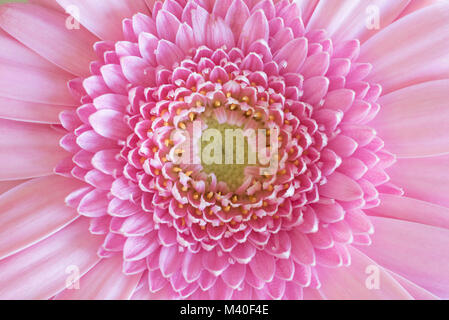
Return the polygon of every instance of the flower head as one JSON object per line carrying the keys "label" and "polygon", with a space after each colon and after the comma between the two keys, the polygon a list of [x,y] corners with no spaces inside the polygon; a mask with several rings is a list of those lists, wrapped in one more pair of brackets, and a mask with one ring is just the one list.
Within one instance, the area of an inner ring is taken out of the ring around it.
{"label": "flower head", "polygon": [[[423,234],[437,232],[437,239],[449,239],[448,223],[420,217],[401,210],[400,206],[420,206],[424,211],[439,212],[449,209],[405,197],[403,187],[409,196],[447,206],[448,202],[437,195],[421,197],[408,180],[413,168],[424,168],[419,157],[436,156],[449,152],[442,138],[429,145],[430,138],[438,136],[429,128],[420,127],[427,118],[438,123],[437,117],[418,110],[427,94],[435,98],[430,108],[440,112],[447,81],[431,81],[438,72],[417,65],[418,75],[405,75],[387,70],[401,58],[417,56],[398,45],[412,23],[438,10],[441,21],[449,12],[447,4],[428,7],[399,20],[399,15],[418,9],[404,1],[380,7],[392,25],[378,33],[360,27],[362,7],[326,1],[169,0],[128,5],[112,1],[123,30],[109,29],[92,18],[106,9],[91,2],[57,0],[64,9],[77,4],[82,26],[77,30],[58,30],[66,21],[62,13],[35,5],[10,5],[0,8],[0,27],[55,65],[51,66],[7,36],[2,36],[16,51],[33,56],[30,63],[43,64],[37,73],[52,84],[67,81],[69,90],[54,86],[50,95],[34,90],[22,100],[61,105],[58,126],[35,125],[27,130],[6,119],[5,126],[29,136],[34,132],[60,142],[56,153],[47,156],[56,173],[66,178],[52,177],[28,182],[4,195],[0,203],[40,185],[54,189],[57,208],[69,213],[46,232],[18,238],[23,244],[6,248],[0,268],[14,266],[15,257],[38,256],[39,246],[51,245],[64,231],[80,243],[73,247],[88,252],[73,263],[81,266],[91,282],[99,272],[110,272],[119,283],[115,285],[106,281],[105,288],[115,288],[118,297],[186,299],[265,299],[344,298],[350,296],[343,287],[350,284],[354,297],[406,298],[448,294],[446,278],[442,289],[428,279],[434,274],[417,262],[418,273],[409,272],[383,251],[390,242],[378,238],[387,233],[395,237],[414,228]],[[52,27],[54,40],[71,39],[47,48],[29,38],[32,30],[18,28],[17,17]],[[372,292],[363,277],[371,265],[379,269],[378,262],[386,265],[381,274],[384,287],[379,296]],[[5,178],[32,178],[43,174],[32,172]],[[41,294],[51,296],[63,288],[58,284]],[[414,136],[413,130],[421,130],[414,145],[403,134]],[[410,162],[396,164],[397,158],[417,157]],[[69,289],[56,297],[74,298]],[[405,111],[403,104],[412,100],[417,104]],[[23,114],[8,119],[26,120]],[[13,91],[6,99],[19,99]],[[424,232],[412,223],[423,223]],[[29,245],[40,239],[37,249]],[[101,262],[87,272],[98,258]],[[398,71],[409,70],[400,64]],[[403,278],[410,276],[416,285]],[[54,71],[56,65],[66,71]],[[85,216],[71,223],[77,215]]]}

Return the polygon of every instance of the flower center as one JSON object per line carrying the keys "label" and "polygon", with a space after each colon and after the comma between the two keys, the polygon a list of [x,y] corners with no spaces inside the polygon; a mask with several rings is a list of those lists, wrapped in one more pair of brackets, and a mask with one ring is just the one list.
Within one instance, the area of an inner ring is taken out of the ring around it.
{"label": "flower center", "polygon": [[205,119],[207,129],[203,132],[200,143],[201,165],[207,174],[214,174],[218,180],[226,183],[230,191],[236,191],[239,187],[243,185],[245,177],[245,169],[251,165],[256,165],[257,151],[250,143],[251,138],[246,135],[243,127],[235,124],[225,123],[219,123],[217,119],[213,118]]}

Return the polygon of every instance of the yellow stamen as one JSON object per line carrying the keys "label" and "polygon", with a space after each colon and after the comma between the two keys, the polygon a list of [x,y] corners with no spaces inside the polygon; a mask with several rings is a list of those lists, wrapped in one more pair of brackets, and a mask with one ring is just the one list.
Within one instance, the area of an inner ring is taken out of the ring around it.
{"label": "yellow stamen", "polygon": [[183,170],[182,169],[178,167],[174,167],[173,170],[173,172],[178,173],[179,173]]}

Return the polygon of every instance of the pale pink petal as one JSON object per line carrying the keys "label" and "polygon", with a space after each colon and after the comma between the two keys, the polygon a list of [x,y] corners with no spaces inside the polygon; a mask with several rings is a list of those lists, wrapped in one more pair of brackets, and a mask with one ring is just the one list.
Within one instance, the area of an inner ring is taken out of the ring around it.
{"label": "pale pink petal", "polygon": [[[406,7],[410,0],[385,1],[381,0],[372,0],[368,3],[363,1],[344,0],[340,1],[324,0],[319,2],[308,26],[309,29],[325,29],[334,41],[339,41],[357,39],[363,42],[393,22]],[[379,26],[375,26],[377,16],[380,16]]]}
{"label": "pale pink petal", "polygon": [[0,56],[1,60],[20,65],[32,67],[36,67],[40,69],[43,69],[57,73],[64,73],[60,68],[44,58],[39,55],[35,52],[18,41],[0,28],[0,46],[4,49],[0,51]]}
{"label": "pale pink petal", "polygon": [[72,285],[71,280],[76,280],[77,276],[81,276],[99,261],[96,252],[102,241],[101,237],[91,235],[88,230],[88,221],[84,219],[78,219],[57,233],[35,245],[16,254],[0,261],[0,271],[2,275],[0,279],[0,298],[5,299],[48,299],[68,286]]}
{"label": "pale pink petal", "polygon": [[11,190],[25,182],[29,180],[13,180],[11,181],[0,181],[0,195],[5,193]]}
{"label": "pale pink petal", "polygon": [[148,15],[148,8],[143,0],[127,1],[118,0],[100,1],[68,0],[56,0],[59,4],[67,10],[69,8],[78,8],[79,20],[81,24],[101,39],[106,40],[123,40],[122,23],[122,19],[131,17],[135,14],[140,12]]}
{"label": "pale pink petal", "polygon": [[381,194],[380,197],[381,202],[379,206],[369,210],[365,211],[370,215],[408,221],[443,228],[449,229],[449,208],[444,207],[431,203],[406,197],[386,194]]}
{"label": "pale pink petal", "polygon": [[121,267],[123,262],[121,255],[115,255],[114,257],[103,259],[98,263],[88,272],[82,277],[79,289],[66,289],[55,297],[56,300],[108,300],[129,299],[133,293],[140,279],[141,274],[132,275],[128,276],[124,274]]}
{"label": "pale pink petal", "polygon": [[[95,59],[95,54],[91,47],[98,39],[91,34],[86,29],[73,30],[68,29],[66,25],[67,16],[63,14],[38,6],[33,5],[16,3],[4,5],[0,8],[0,27],[10,34],[15,38],[42,56],[64,69],[76,75],[82,76],[86,76],[90,74],[89,67],[90,62]],[[35,31],[40,29],[40,33]]]}
{"label": "pale pink petal", "polygon": [[45,125],[18,122],[0,119],[0,148],[2,152],[0,156],[0,180],[12,180],[43,176],[51,174],[58,163],[68,155],[59,145],[59,141],[62,137],[62,134],[56,131],[49,126]]}
{"label": "pale pink petal", "polygon": [[449,252],[447,248],[449,244],[449,230],[406,221],[385,218],[371,217],[375,228],[375,233],[371,236],[373,240],[371,246],[360,247],[361,252],[362,251],[375,261],[384,267],[406,278],[436,295],[443,298],[448,298],[449,279],[447,277],[447,267],[449,264]]}
{"label": "pale pink petal", "polygon": [[124,114],[117,111],[104,109],[96,112],[89,117],[89,121],[93,128],[96,132],[104,137],[114,140],[125,140],[131,131],[129,127],[125,121]]}
{"label": "pale pink petal", "polygon": [[423,0],[415,1],[417,0],[412,0],[404,10],[398,18],[399,19],[400,19],[414,12],[434,4],[446,0]]}
{"label": "pale pink petal", "polygon": [[413,298],[417,300],[439,300],[439,298],[431,293],[415,284],[407,279],[392,272],[388,270],[388,271],[391,275]]}
{"label": "pale pink petal", "polygon": [[[376,299],[395,300],[412,299],[412,297],[391,275],[369,258],[355,248],[350,248],[351,258],[351,263],[350,267],[328,268],[319,267],[318,270],[320,281],[322,285],[320,290],[327,299],[336,300],[343,300],[347,299],[358,300],[372,300]],[[367,270],[370,272],[376,271],[379,278],[379,288],[372,288]]]}
{"label": "pale pink petal", "polygon": [[2,213],[0,216],[0,258],[5,257],[25,248],[53,234],[61,229],[78,217],[78,213],[73,208],[69,208],[65,203],[65,198],[68,194],[84,185],[83,183],[73,179],[69,179],[53,175],[48,177],[38,178],[22,184],[9,192],[0,197],[0,210]]}
{"label": "pale pink petal", "polygon": [[449,156],[440,156],[440,157],[408,159],[399,159],[396,164],[388,169],[388,173],[391,178],[391,181],[404,190],[405,196],[445,206],[449,206],[449,200],[448,196],[449,190],[449,172],[447,169],[449,165]]}
{"label": "pale pink petal", "polygon": [[[371,38],[362,46],[360,58],[361,62],[370,62],[373,66],[373,70],[367,78],[370,81],[381,84],[386,93],[415,84],[427,81],[447,78],[449,71],[449,66],[446,62],[449,54],[447,50],[446,45],[449,40],[448,24],[449,18],[449,4],[441,3],[411,14],[395,22]],[[410,35],[413,35],[413,45],[404,47],[404,43],[410,42]]]}
{"label": "pale pink petal", "polygon": [[357,182],[347,176],[343,174],[338,172],[334,172],[331,176],[328,177],[328,182],[319,188],[321,195],[339,200],[346,201],[351,201],[359,199],[363,196],[363,192]]}
{"label": "pale pink petal", "polygon": [[76,101],[67,88],[67,82],[73,78],[73,76],[63,71],[56,73],[49,70],[43,70],[35,67],[31,67],[24,65],[13,65],[7,62],[0,61],[0,96],[7,98],[32,102],[71,106],[76,105]]}
{"label": "pale pink petal", "polygon": [[379,101],[382,107],[379,113],[373,122],[373,127],[377,130],[379,135],[384,139],[386,148],[399,157],[421,157],[449,153],[449,112],[447,106],[447,101],[449,89],[449,80],[436,81],[428,82],[402,89],[383,96]]}
{"label": "pale pink petal", "polygon": [[38,103],[29,102],[6,98],[0,96],[0,118],[14,120],[39,123],[56,124],[60,123],[59,114],[68,108],[67,106],[61,106]]}

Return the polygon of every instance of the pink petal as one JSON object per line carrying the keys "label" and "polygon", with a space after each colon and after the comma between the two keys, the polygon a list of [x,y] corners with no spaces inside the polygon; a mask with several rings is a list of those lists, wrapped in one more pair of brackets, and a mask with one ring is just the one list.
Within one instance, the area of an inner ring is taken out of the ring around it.
{"label": "pink petal", "polygon": [[[40,55],[64,69],[76,75],[83,76],[89,75],[89,65],[91,61],[95,60],[95,54],[92,49],[93,45],[98,39],[84,29],[75,30],[69,30],[66,26],[67,16],[63,14],[35,5],[15,3],[4,5],[0,8],[0,27]],[[39,30],[42,32],[35,32]]]}
{"label": "pink petal", "polygon": [[3,152],[0,156],[1,169],[0,176],[0,180],[20,179],[43,176],[51,174],[58,163],[68,155],[59,145],[59,141],[63,135],[46,125],[26,123],[19,122],[0,119],[0,148]]}
{"label": "pink petal", "polygon": [[128,56],[121,59],[120,61],[124,76],[129,81],[134,84],[146,86],[151,86],[155,84],[155,79],[154,68],[147,64],[145,60],[141,58],[132,56]]}
{"label": "pink petal", "polygon": [[319,187],[319,191],[321,195],[331,198],[344,201],[351,201],[359,199],[363,197],[363,192],[357,182],[350,178],[345,175],[338,172],[334,172],[333,174],[328,177],[327,183]]}
{"label": "pink petal", "polygon": [[399,159],[396,164],[388,169],[388,173],[391,178],[391,182],[404,189],[405,196],[445,206],[449,206],[449,201],[448,197],[449,189],[448,180],[449,182],[449,172],[447,169],[449,165],[449,156],[442,156],[438,157],[411,159]]}
{"label": "pink petal", "polygon": [[157,15],[156,19],[156,23],[158,34],[160,39],[165,39],[172,42],[175,42],[176,37],[180,24],[180,22],[176,16],[169,12],[165,10],[160,10]]}
{"label": "pink petal", "polygon": [[56,300],[126,300],[130,298],[134,291],[140,279],[141,274],[132,275],[130,276],[124,275],[121,268],[123,261],[120,255],[113,256],[115,257],[103,259],[84,275],[81,281],[79,289],[66,289],[55,297]]}
{"label": "pink petal", "polygon": [[[334,41],[338,41],[354,39],[358,39],[362,42],[371,37],[378,32],[384,27],[390,25],[399,15],[404,9],[410,1],[408,0],[402,0],[391,2],[385,2],[381,0],[376,0],[372,1],[368,4],[362,2],[358,3],[350,0],[345,0],[337,2],[330,0],[326,0],[319,3],[315,11],[309,29],[324,28]],[[378,10],[381,18],[381,24],[380,28],[370,29],[367,28],[367,21],[370,17],[367,10],[370,4]]]}
{"label": "pink petal", "polygon": [[276,54],[273,59],[278,63],[283,71],[287,73],[296,73],[300,69],[304,62],[307,56],[308,48],[307,49],[308,43],[306,38],[296,38],[288,43],[280,50]]}
{"label": "pink petal", "polygon": [[[67,88],[67,82],[73,78],[73,76],[63,71],[56,73],[52,71],[24,65],[11,64],[2,60],[0,63],[0,96],[7,98],[31,102],[50,104],[71,106],[76,105],[76,101]],[[27,87],[27,91],[22,89]]]}
{"label": "pink petal", "polygon": [[449,279],[447,275],[447,265],[449,265],[449,252],[447,249],[449,242],[449,230],[416,223],[385,218],[371,217],[375,228],[375,232],[372,236],[373,243],[369,246],[359,248],[368,256],[384,267],[406,278],[434,294],[443,298],[449,298]]}
{"label": "pink petal", "polygon": [[[380,299],[389,300],[395,300],[412,299],[408,292],[381,267],[362,253],[354,248],[350,248],[352,262],[350,267],[329,268],[319,267],[318,272],[322,285],[320,289],[327,299],[332,299],[343,300],[347,299],[351,300],[376,300]],[[366,271],[370,268],[377,268],[379,279],[380,284],[378,289],[371,289],[367,284],[370,275]]]}
{"label": "pink petal", "polygon": [[269,255],[263,251],[258,251],[254,257],[249,264],[249,266],[256,277],[265,282],[271,282],[273,279],[275,271],[275,260],[273,256]]}
{"label": "pink petal", "polygon": [[439,298],[431,293],[415,284],[407,279],[396,274],[390,271],[389,272],[391,275],[412,297],[417,300],[438,300]]}
{"label": "pink petal", "polygon": [[65,288],[71,275],[76,280],[76,271],[81,276],[99,261],[96,252],[102,241],[101,237],[93,236],[88,232],[88,221],[84,219],[78,219],[57,233],[33,246],[5,259],[1,260],[0,269],[2,276],[0,280],[0,298],[5,299],[48,299]]}
{"label": "pink petal", "polygon": [[67,110],[67,106],[61,106],[37,103],[16,100],[0,97],[0,118],[19,121],[41,123],[52,124],[56,124],[60,123],[59,114],[65,110]]}
{"label": "pink petal", "polygon": [[379,206],[367,211],[368,214],[376,216],[408,221],[441,228],[449,229],[449,208],[443,207],[438,205],[423,201],[405,197],[385,194],[381,194],[380,197],[381,202]]}
{"label": "pink petal", "polygon": [[[443,2],[429,7],[411,14],[393,23],[366,42],[362,47],[360,60],[373,64],[373,70],[367,79],[372,82],[382,84],[385,94],[411,85],[433,80],[446,78],[449,71],[449,66],[446,62],[447,56],[446,44],[449,40],[449,34],[447,30],[447,22],[449,18],[449,6]],[[413,45],[404,50],[403,43],[409,42],[411,33],[413,36]],[[414,71],[412,73],[408,72],[411,67]]]}
{"label": "pink petal", "polygon": [[250,12],[249,12],[248,8],[243,0],[233,0],[232,4],[228,9],[226,14],[225,21],[230,27],[234,35],[234,39],[239,39],[243,27],[250,16]]}
{"label": "pink petal", "polygon": [[[83,187],[82,183],[74,179],[68,179],[53,175],[52,176],[30,180],[0,197],[0,210],[2,213],[0,216],[0,257],[5,257],[25,248],[46,238],[63,228],[78,217],[77,212],[65,204],[64,200],[67,195],[78,188]],[[43,196],[44,191],[49,196]]]}
{"label": "pink petal", "polygon": [[267,19],[263,11],[261,9],[254,12],[248,19],[243,27],[239,40],[239,46],[244,52],[248,49],[250,45],[258,40],[262,39],[268,41],[269,32],[269,28]]}
{"label": "pink petal", "polygon": [[139,12],[146,14],[148,14],[148,8],[143,0],[128,1],[116,0],[111,0],[106,2],[98,1],[89,2],[82,0],[56,0],[64,9],[73,8],[78,8],[79,12],[79,20],[81,24],[101,39],[106,40],[123,40],[122,24],[123,18],[128,18]]}
{"label": "pink petal", "polygon": [[131,130],[125,121],[124,114],[113,110],[108,110],[104,109],[96,112],[89,117],[89,121],[93,128],[96,132],[104,137],[114,140],[125,140],[127,136],[131,133]]}
{"label": "pink petal", "polygon": [[383,106],[372,125],[378,132],[379,136],[383,138],[386,148],[399,157],[422,157],[436,155],[445,153],[449,153],[449,113],[446,101],[447,101],[449,86],[449,80],[442,80],[438,81],[427,82],[406,88],[393,92],[380,98],[379,103]]}

